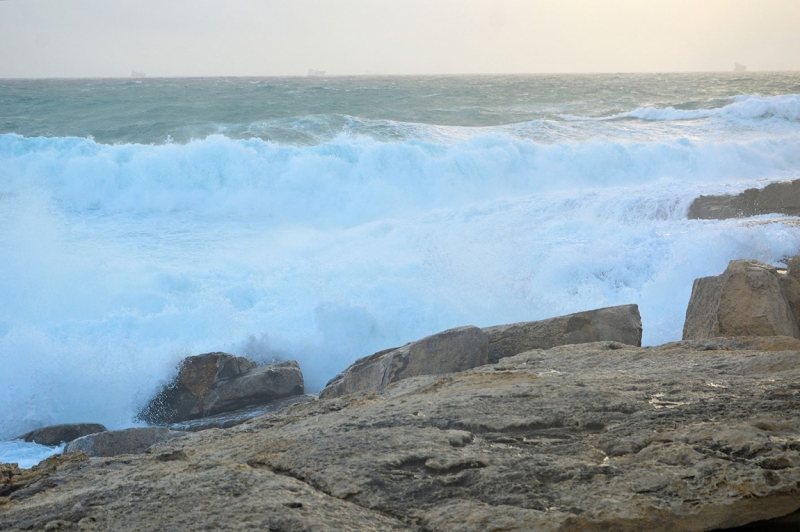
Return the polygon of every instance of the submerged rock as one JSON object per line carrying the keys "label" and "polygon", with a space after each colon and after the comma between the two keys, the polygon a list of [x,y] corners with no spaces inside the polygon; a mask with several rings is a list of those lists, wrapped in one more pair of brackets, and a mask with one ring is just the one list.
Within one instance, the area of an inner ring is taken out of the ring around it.
{"label": "submerged rock", "polygon": [[358,360],[342,374],[328,384],[324,390],[320,393],[320,397],[328,398],[351,393],[374,391],[380,391],[393,382],[420,375],[443,374],[467,370],[487,363],[488,337],[479,327],[468,326],[448,330],[427,337],[399,348],[385,350]]}
{"label": "submerged rock", "polygon": [[259,368],[254,361],[224,353],[210,353],[186,358],[181,364],[178,376],[139,412],[138,418],[150,424],[163,425],[199,418],[265,403],[278,398],[304,393],[302,372],[295,361],[286,361]]}
{"label": "submerged rock", "polygon": [[691,205],[688,214],[688,219],[722,219],[748,217],[757,215],[777,213],[800,217],[800,180],[772,183],[761,189],[751,188],[737,195],[701,196],[694,200]]}
{"label": "submerged rock", "polygon": [[102,432],[81,437],[65,445],[65,452],[82,451],[91,457],[107,457],[125,454],[138,454],[143,452],[153,445],[181,435],[181,433],[164,428],[156,427],[142,427]]}
{"label": "submerged rock", "polygon": [[411,377],[388,384],[381,394],[353,395],[295,405],[229,429],[195,432],[154,445],[147,454],[105,458],[54,471],[37,485],[11,493],[0,511],[0,529],[42,529],[58,522],[63,529],[92,527],[96,530],[163,529],[350,530],[481,531],[713,531],[786,516],[800,509],[800,340],[787,338],[719,338],[678,342],[642,349],[617,342],[588,343],[527,352],[464,372]]}
{"label": "submerged rock", "polygon": [[[797,309],[796,300],[800,285],[792,277],[798,273],[792,269],[792,276],[779,274],[775,268],[753,260],[733,260],[721,275],[696,279],[693,286],[683,331],[683,340],[709,338],[721,336],[782,336],[800,337],[796,315]],[[787,292],[794,299],[790,304]]]}
{"label": "submerged rock", "polygon": [[93,423],[77,423],[75,424],[65,424],[49,426],[40,428],[22,435],[17,438],[26,441],[48,446],[57,446],[74,440],[85,435],[106,431],[106,427],[101,424]]}
{"label": "submerged rock", "polygon": [[642,326],[638,305],[630,304],[588,311],[537,321],[517,323],[484,328],[484,332],[488,335],[488,362],[495,363],[503,358],[533,349],[547,349],[561,345],[576,344],[600,341],[614,341],[630,345],[641,346]]}

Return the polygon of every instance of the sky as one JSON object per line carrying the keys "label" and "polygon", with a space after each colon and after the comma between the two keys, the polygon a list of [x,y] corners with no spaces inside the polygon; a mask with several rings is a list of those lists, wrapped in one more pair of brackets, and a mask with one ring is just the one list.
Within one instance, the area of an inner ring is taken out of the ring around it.
{"label": "sky", "polygon": [[134,69],[150,76],[260,76],[305,75],[310,68],[326,71],[328,75],[361,75],[731,71],[736,61],[755,71],[800,70],[800,0],[113,0],[0,0],[0,78],[73,77],[128,77]]}

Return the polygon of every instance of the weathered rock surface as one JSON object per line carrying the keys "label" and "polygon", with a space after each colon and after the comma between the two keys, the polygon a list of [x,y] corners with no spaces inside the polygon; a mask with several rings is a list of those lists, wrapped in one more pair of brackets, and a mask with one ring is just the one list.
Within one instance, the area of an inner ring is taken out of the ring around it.
{"label": "weathered rock surface", "polygon": [[388,349],[358,360],[339,376],[330,382],[319,396],[325,398],[335,397],[346,394],[370,391],[381,391],[391,383],[414,376],[451,373],[467,370],[487,363],[488,337],[479,327],[467,326],[444,331],[394,349]]}
{"label": "weathered rock surface", "polygon": [[737,195],[701,196],[693,201],[688,212],[688,219],[722,219],[746,217],[764,214],[777,213],[800,217],[800,179],[786,182],[771,183],[762,189],[751,188]]}
{"label": "weathered rock surface", "polygon": [[800,291],[797,281],[793,277],[798,273],[792,269],[792,275],[779,274],[775,268],[753,260],[733,260],[721,275],[701,278],[695,280],[687,310],[683,333],[683,340],[710,338],[721,336],[790,336],[796,338],[800,337],[800,332],[795,315],[798,310],[795,300],[790,303],[789,297],[796,298]]}
{"label": "weathered rock surface", "polygon": [[182,435],[182,433],[159,427],[142,427],[102,432],[81,437],[65,445],[65,452],[82,451],[91,457],[107,457],[125,454],[138,454],[144,452],[153,445]]}
{"label": "weathered rock surface", "polygon": [[303,394],[276,399],[266,403],[202,418],[175,423],[168,426],[170,429],[182,431],[194,431],[205,430],[213,428],[229,428],[243,423],[249,420],[267,413],[274,412],[288,407],[294,404],[298,404],[316,400],[316,396],[308,394]]}
{"label": "weathered rock surface", "polygon": [[495,363],[503,358],[534,349],[547,349],[561,345],[586,343],[601,341],[614,341],[635,346],[641,346],[642,326],[638,305],[631,304],[588,311],[537,321],[494,326],[482,329],[488,335],[488,363]]}
{"label": "weathered rock surface", "polygon": [[93,423],[77,423],[75,424],[65,424],[43,427],[32,431],[20,436],[16,438],[26,441],[48,446],[56,446],[66,442],[70,442],[80,437],[90,434],[106,431],[106,427],[101,424]]}
{"label": "weathered rock surface", "polygon": [[40,529],[151,530],[187,529],[497,531],[627,532],[710,531],[790,515],[800,507],[800,340],[785,337],[723,338],[678,342],[655,348],[639,348],[615,342],[590,343],[530,351],[461,373],[412,377],[389,384],[381,394],[367,393],[296,405],[228,429],[196,432],[152,446],[147,454],[98,459],[55,470],[34,489],[11,491],[0,511],[0,530]]}
{"label": "weathered rock surface", "polygon": [[15,464],[6,464],[0,463],[0,512],[14,501],[8,498],[16,492],[16,497],[27,498],[53,486],[45,481],[49,476],[57,470],[69,469],[77,464],[88,461],[89,457],[83,451],[59,454],[50,457],[29,469],[21,469]]}
{"label": "weathered rock surface", "polygon": [[299,367],[295,361],[285,361],[260,368],[252,361],[224,353],[209,353],[184,359],[177,377],[140,411],[138,418],[150,424],[164,425],[203,417],[265,403],[281,397],[304,394],[303,378]]}

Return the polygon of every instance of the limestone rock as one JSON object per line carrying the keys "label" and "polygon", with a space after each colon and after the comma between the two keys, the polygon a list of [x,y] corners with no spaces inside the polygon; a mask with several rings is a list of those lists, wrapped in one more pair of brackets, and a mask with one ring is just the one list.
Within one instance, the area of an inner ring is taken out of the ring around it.
{"label": "limestone rock", "polygon": [[39,530],[47,528],[113,530],[222,529],[287,530],[543,531],[694,532],[726,529],[761,521],[766,530],[792,530],[800,503],[800,340],[784,337],[693,339],[645,349],[614,342],[587,343],[526,352],[464,372],[411,377],[389,384],[381,394],[352,395],[294,405],[229,429],[195,432],[154,445],[148,453],[98,459],[56,469],[46,477],[5,496],[7,504],[0,506],[0,530]]}
{"label": "limestone rock", "polygon": [[229,428],[243,423],[255,417],[287,408],[292,405],[312,401],[317,399],[316,395],[304,394],[275,399],[262,404],[243,408],[230,412],[226,412],[201,418],[170,424],[167,428],[180,431],[197,431],[215,428]]}
{"label": "limestone rock", "polygon": [[443,374],[467,370],[487,363],[488,336],[478,327],[468,326],[444,331],[394,349],[385,350],[358,360],[341,375],[329,383],[319,396],[328,398],[353,393],[373,391],[378,392],[393,382],[420,375]]}
{"label": "limestone rock", "polygon": [[233,411],[253,405],[264,404],[279,398],[304,394],[304,385],[303,376],[296,361],[290,360],[251,370],[235,378],[217,381],[210,389],[203,400],[203,416]]}
{"label": "limestone rock", "polygon": [[642,329],[641,319],[637,305],[631,304],[582,312],[538,321],[517,323],[484,328],[489,340],[488,349],[488,363],[495,363],[503,358],[533,349],[548,349],[559,345],[576,344],[600,341],[613,341],[641,347]]}
{"label": "limestone rock", "polygon": [[764,214],[777,213],[800,217],[800,179],[786,182],[771,183],[762,189],[751,188],[737,195],[701,196],[693,201],[688,212],[688,219],[722,219],[747,217]]}
{"label": "limestone rock", "polygon": [[40,428],[22,435],[17,438],[26,441],[48,446],[56,446],[66,442],[70,442],[78,438],[86,435],[105,431],[107,430],[102,424],[92,423],[77,423],[75,424],[65,424],[49,426]]}
{"label": "limestone rock", "polygon": [[296,361],[287,361],[260,368],[253,361],[223,353],[210,353],[186,358],[182,363],[178,376],[139,412],[138,418],[151,424],[164,425],[203,417],[263,403],[282,397],[303,393],[303,378]]}
{"label": "limestone rock", "polygon": [[[51,474],[59,469],[69,468],[84,461],[88,461],[89,457],[82,451],[60,454],[51,456],[29,469],[20,469],[16,463],[8,464],[0,463],[0,512],[5,504],[12,502],[8,497],[13,496],[17,491],[16,496],[30,496],[47,488],[40,484]],[[37,490],[37,484],[41,486]]]}
{"label": "limestone rock", "polygon": [[181,433],[164,428],[156,427],[141,427],[114,431],[108,431],[84,436],[69,443],[65,446],[65,452],[82,451],[92,457],[107,457],[125,454],[135,454],[142,453],[153,445],[181,435]]}
{"label": "limestone rock", "polygon": [[784,287],[795,281],[790,278],[784,280],[775,268],[752,260],[733,260],[721,275],[696,279],[692,291],[683,332],[683,339],[698,339],[722,336],[782,336],[800,337],[794,309],[787,298]]}

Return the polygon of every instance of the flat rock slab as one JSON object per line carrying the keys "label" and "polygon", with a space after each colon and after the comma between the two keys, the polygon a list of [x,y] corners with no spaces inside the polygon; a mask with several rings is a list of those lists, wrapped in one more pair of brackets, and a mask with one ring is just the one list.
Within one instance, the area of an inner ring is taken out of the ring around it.
{"label": "flat rock slab", "polygon": [[320,397],[327,398],[368,391],[381,391],[393,382],[420,375],[443,374],[467,370],[487,363],[488,338],[484,331],[474,326],[467,326],[447,330],[397,348],[385,350],[358,360],[328,384],[320,393]]}
{"label": "flat rock slab", "polygon": [[152,446],[147,454],[94,460],[54,471],[45,480],[10,494],[0,513],[0,529],[39,529],[59,521],[63,527],[93,524],[97,529],[242,528],[289,530],[551,531],[691,532],[724,529],[788,515],[800,509],[800,340],[781,338],[715,338],[642,349],[611,341],[530,351],[461,373],[417,376],[392,383],[383,391],[310,402],[254,419],[233,428],[192,433]]}
{"label": "flat rock slab", "polygon": [[601,341],[614,341],[635,346],[641,346],[642,326],[638,305],[630,304],[581,312],[537,321],[500,325],[482,329],[488,335],[488,363],[496,363],[501,359],[533,349],[547,349],[561,345],[587,343]]}
{"label": "flat rock slab", "polygon": [[26,441],[48,446],[57,446],[63,443],[70,442],[80,437],[91,434],[106,431],[106,427],[101,424],[93,423],[77,423],[73,424],[65,424],[43,427],[22,435],[17,438]]}
{"label": "flat rock slab", "polygon": [[737,195],[700,196],[691,203],[688,215],[688,219],[723,219],[747,217],[758,215],[775,213],[796,216],[800,216],[800,180],[772,183],[761,189],[751,188]]}
{"label": "flat rock slab", "polygon": [[135,454],[142,453],[155,444],[178,436],[182,433],[158,427],[142,427],[113,431],[109,431],[88,435],[77,439],[65,445],[65,452],[78,451],[83,451],[91,457],[103,457],[116,456],[124,454]]}
{"label": "flat rock slab", "polygon": [[278,411],[287,408],[292,405],[308,402],[317,399],[316,395],[304,394],[277,399],[263,404],[198,419],[185,421],[169,425],[168,428],[181,431],[195,431],[206,430],[214,428],[229,428],[241,424],[254,418],[268,413]]}

